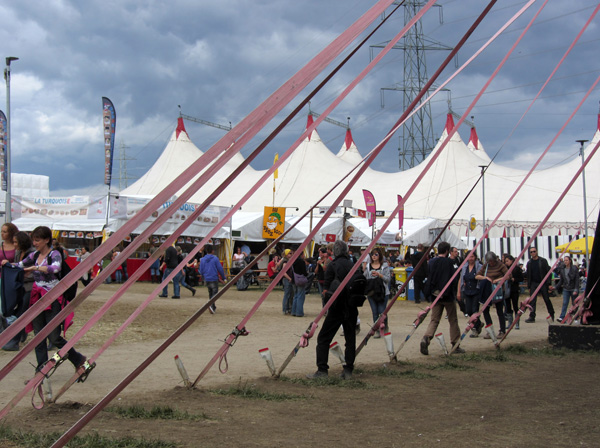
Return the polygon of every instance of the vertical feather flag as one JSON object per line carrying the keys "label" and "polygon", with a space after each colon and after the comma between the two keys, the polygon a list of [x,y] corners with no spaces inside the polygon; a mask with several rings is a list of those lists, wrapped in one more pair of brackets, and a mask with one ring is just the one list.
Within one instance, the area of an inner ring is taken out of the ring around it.
{"label": "vertical feather flag", "polygon": [[[401,230],[403,226],[404,214],[404,206],[403,206],[399,209],[398,213],[399,225],[399,230]],[[398,202],[400,204],[402,200],[402,196],[397,194]]]}
{"label": "vertical feather flag", "polygon": [[373,226],[376,216],[376,204],[375,199],[373,195],[370,191],[363,189],[363,193],[365,201],[366,207],[366,211],[371,214],[368,219],[369,226]]}
{"label": "vertical feather flag", "polygon": [[103,114],[102,122],[105,157],[105,184],[110,187],[111,183],[115,136],[116,120],[116,114],[114,106],[110,99],[102,96]]}

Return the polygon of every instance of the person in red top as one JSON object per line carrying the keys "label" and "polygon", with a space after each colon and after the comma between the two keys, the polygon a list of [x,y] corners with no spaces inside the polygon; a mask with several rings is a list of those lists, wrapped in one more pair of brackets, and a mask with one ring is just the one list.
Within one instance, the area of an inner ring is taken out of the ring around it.
{"label": "person in red top", "polygon": [[279,261],[279,256],[276,254],[272,254],[269,262],[267,266],[267,274],[268,276],[271,280],[278,274],[277,265]]}

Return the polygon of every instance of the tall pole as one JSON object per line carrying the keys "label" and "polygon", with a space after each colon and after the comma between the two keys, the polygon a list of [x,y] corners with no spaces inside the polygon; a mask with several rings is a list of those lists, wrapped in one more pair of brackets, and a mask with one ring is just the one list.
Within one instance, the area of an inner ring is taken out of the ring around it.
{"label": "tall pole", "polygon": [[16,57],[6,57],[6,67],[4,72],[4,76],[6,81],[6,108],[7,130],[7,140],[6,163],[6,189],[5,218],[6,222],[12,222],[11,207],[11,134],[10,102],[10,68],[11,62],[20,59]]}
{"label": "tall pole", "polygon": [[[482,188],[482,224],[483,232],[484,234],[486,230],[486,226],[485,203],[485,178],[484,174],[487,167],[486,165],[480,165],[481,170]],[[485,248],[485,252],[489,251],[489,247],[487,242],[487,238],[486,237]]]}
{"label": "tall pole", "polygon": [[[582,171],[583,194],[584,214],[584,219],[585,233],[584,231],[585,239],[585,243],[586,271],[586,278],[589,264],[588,229],[587,218],[587,206],[586,191],[585,168]],[[589,140],[576,140],[580,145],[580,154],[583,165],[585,161],[584,152],[584,144]]]}

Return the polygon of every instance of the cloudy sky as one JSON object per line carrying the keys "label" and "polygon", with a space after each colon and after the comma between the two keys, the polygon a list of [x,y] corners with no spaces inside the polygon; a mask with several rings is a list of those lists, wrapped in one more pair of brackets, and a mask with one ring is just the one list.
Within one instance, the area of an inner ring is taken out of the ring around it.
{"label": "cloudy sky", "polygon": [[[11,65],[12,172],[49,175],[52,194],[105,193],[101,117],[101,97],[110,97],[117,111],[116,147],[125,146],[128,184],[143,174],[159,156],[174,129],[181,105],[182,113],[217,123],[235,125],[371,6],[372,0],[306,0],[299,2],[277,0],[229,1],[189,0],[107,0],[101,1],[35,0],[24,2],[1,2],[0,61],[9,55],[21,58]],[[507,137],[530,102],[592,12],[597,2],[586,0],[570,2],[552,0],[472,113],[481,141],[490,155],[499,150],[498,162],[521,168],[529,167],[559,129],[600,73],[598,53],[600,17],[596,18],[526,118],[508,141]],[[403,73],[403,52],[395,49],[381,63],[331,115],[334,120],[350,122],[358,149],[365,155],[380,140],[403,110],[401,92],[385,91],[382,109],[381,89],[401,84]],[[435,138],[443,131],[450,94],[454,111],[462,114],[542,2],[538,1],[450,85],[451,94],[444,93],[431,102]],[[473,0],[443,0],[422,20],[425,35],[452,47],[479,14],[484,2]],[[546,166],[572,159],[577,153],[576,139],[591,139],[596,129],[600,94],[597,88],[554,146]],[[464,62],[526,1],[500,1],[459,54],[458,63]],[[312,109],[320,113],[369,61],[368,45],[312,101]],[[252,165],[259,170],[269,167],[276,152],[283,153],[304,129],[307,110],[276,139]],[[204,151],[223,135],[223,131],[195,123],[185,123],[192,141]],[[375,164],[376,170],[397,171],[399,138],[393,138]],[[404,24],[401,9],[371,38],[370,45],[391,39]],[[325,123],[318,129],[327,146],[336,153],[343,143],[344,129]],[[430,51],[427,55],[428,70],[431,75],[447,53]],[[275,119],[241,154],[247,155],[278,123]],[[119,165],[115,163],[112,185],[119,186]],[[6,110],[5,89],[0,89],[0,110]],[[440,79],[445,79],[455,69],[452,64]],[[461,129],[463,140],[468,140],[469,128]],[[297,97],[278,119],[301,100]]]}

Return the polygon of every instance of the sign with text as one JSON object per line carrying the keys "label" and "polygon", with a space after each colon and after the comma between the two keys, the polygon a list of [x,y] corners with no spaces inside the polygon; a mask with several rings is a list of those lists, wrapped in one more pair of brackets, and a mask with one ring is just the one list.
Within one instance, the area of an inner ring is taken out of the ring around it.
{"label": "sign with text", "polygon": [[263,226],[262,234],[263,238],[273,239],[277,238],[282,235],[285,229],[285,207],[264,207]]}

